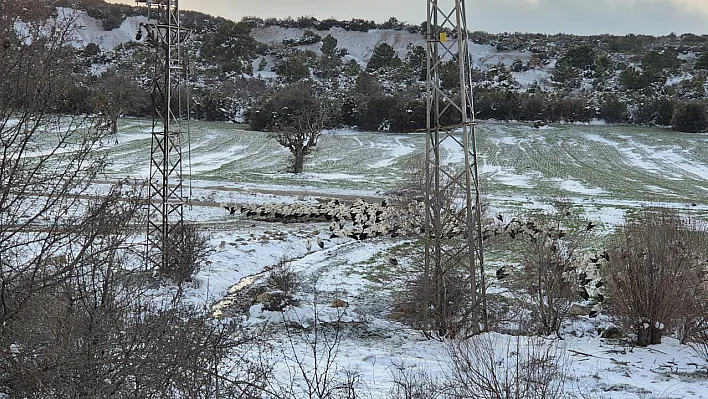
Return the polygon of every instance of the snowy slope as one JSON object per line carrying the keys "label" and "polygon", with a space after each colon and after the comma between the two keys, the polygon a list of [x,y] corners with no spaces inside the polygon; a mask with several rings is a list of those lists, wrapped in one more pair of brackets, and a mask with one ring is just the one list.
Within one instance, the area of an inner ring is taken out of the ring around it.
{"label": "snowy slope", "polygon": [[129,17],[124,20],[120,27],[110,31],[104,31],[101,21],[87,15],[85,11],[78,11],[70,8],[60,7],[58,9],[59,18],[76,18],[78,29],[74,36],[74,45],[78,47],[83,47],[90,43],[95,43],[103,50],[111,50],[118,45],[134,40],[139,24],[147,22],[147,18],[142,16]]}

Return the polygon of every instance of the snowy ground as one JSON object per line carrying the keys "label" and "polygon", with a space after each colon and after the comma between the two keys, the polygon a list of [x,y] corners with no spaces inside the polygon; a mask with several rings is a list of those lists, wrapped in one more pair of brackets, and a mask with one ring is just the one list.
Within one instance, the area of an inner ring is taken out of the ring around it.
{"label": "snowy ground", "polygon": [[[284,172],[289,154],[262,133],[245,131],[233,124],[193,123],[191,131],[191,196],[195,203],[186,210],[186,218],[204,223],[209,232],[213,252],[197,278],[198,284],[189,289],[189,297],[220,314],[229,314],[236,305],[245,306],[249,326],[280,325],[285,321],[311,327],[316,316],[322,321],[346,321],[335,361],[341,371],[357,371],[362,392],[378,399],[389,393],[396,370],[426,370],[441,376],[450,375],[445,342],[429,341],[392,317],[392,297],[403,282],[410,241],[381,238],[363,242],[329,238],[326,223],[269,223],[250,220],[238,214],[230,215],[218,205],[222,202],[239,204],[311,202],[336,196],[349,201],[359,196],[380,200],[391,195],[404,183],[424,145],[424,134],[388,134],[339,131],[324,133],[313,156],[306,162],[306,173],[297,177]],[[650,129],[604,126],[559,126],[543,130],[513,124],[481,124],[478,134],[483,191],[492,211],[516,217],[535,209],[552,209],[553,200],[567,200],[588,217],[601,221],[606,232],[622,221],[626,211],[645,205],[663,204],[704,219],[708,213],[705,200],[708,182],[708,137]],[[687,347],[670,338],[652,348],[630,348],[599,338],[595,329],[608,321],[579,318],[567,327],[562,350],[569,362],[566,390],[578,397],[607,398],[708,398],[708,376],[703,362]],[[106,146],[111,162],[108,180],[125,176],[142,179],[148,175],[149,123],[139,120],[121,120],[117,143]],[[243,286],[262,283],[268,270],[285,259],[305,280],[297,296],[301,305],[282,312],[263,311],[263,305],[239,295]],[[282,330],[271,342],[280,380],[288,380],[295,372],[294,354],[311,353],[307,330],[298,331],[289,338]],[[445,146],[446,162],[460,162],[461,153],[452,146]],[[322,237],[326,248],[307,250],[305,242]],[[490,253],[489,263],[503,262],[499,254]],[[348,307],[332,308],[334,300],[347,301]],[[304,363],[314,367],[314,357],[305,355]],[[400,267],[392,267],[391,257],[400,259]],[[511,338],[493,335],[501,344]]]}

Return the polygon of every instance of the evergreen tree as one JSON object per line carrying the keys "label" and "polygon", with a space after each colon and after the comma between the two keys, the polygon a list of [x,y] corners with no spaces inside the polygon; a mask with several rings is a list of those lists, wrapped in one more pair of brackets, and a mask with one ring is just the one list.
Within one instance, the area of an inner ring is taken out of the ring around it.
{"label": "evergreen tree", "polygon": [[633,68],[629,68],[624,70],[620,73],[620,82],[626,89],[633,90],[640,90],[645,88],[649,86],[650,82],[648,77],[641,71]]}
{"label": "evergreen tree", "polygon": [[322,44],[321,49],[323,56],[329,57],[333,57],[337,55],[338,51],[337,47],[338,43],[337,39],[330,34],[322,40]]}
{"label": "evergreen tree", "polygon": [[373,72],[383,68],[393,68],[400,65],[401,61],[392,46],[384,42],[376,46],[366,68],[368,72]]}
{"label": "evergreen tree", "polygon": [[421,46],[415,46],[412,44],[408,44],[408,52],[406,58],[406,62],[409,68],[413,71],[414,75],[418,76],[418,80],[422,81],[426,80],[427,76],[427,58],[426,49]]}
{"label": "evergreen tree", "polygon": [[565,65],[582,70],[587,70],[592,68],[595,63],[595,53],[592,47],[586,45],[582,46],[571,48],[563,57],[559,59],[558,64]]}
{"label": "evergreen tree", "polygon": [[657,125],[666,126],[671,125],[674,112],[674,102],[670,99],[666,97],[662,97],[658,102],[657,107],[657,114],[655,122]]}
{"label": "evergreen tree", "polygon": [[279,63],[276,67],[276,72],[285,79],[286,82],[293,83],[305,78],[309,77],[309,69],[306,57],[302,54],[294,54]]}
{"label": "evergreen tree", "polygon": [[694,65],[694,69],[699,69],[708,70],[708,51],[705,51],[701,56],[697,58]]}
{"label": "evergreen tree", "polygon": [[255,40],[251,36],[251,30],[248,24],[244,22],[235,23],[227,20],[222,20],[216,27],[215,32],[202,36],[204,37],[201,49],[201,55],[206,61],[219,66],[223,72],[252,73],[252,67],[250,61],[256,57],[258,45]]}

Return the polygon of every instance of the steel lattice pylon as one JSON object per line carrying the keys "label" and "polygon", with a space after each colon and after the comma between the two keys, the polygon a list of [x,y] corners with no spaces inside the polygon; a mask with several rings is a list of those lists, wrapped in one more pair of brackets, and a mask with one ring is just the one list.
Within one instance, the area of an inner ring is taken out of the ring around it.
{"label": "steel lattice pylon", "polygon": [[184,72],[181,57],[181,46],[189,35],[188,31],[181,28],[178,0],[135,0],[148,6],[149,23],[142,24],[136,39],[142,37],[142,27],[146,30],[146,42],[154,47],[155,61],[154,69],[155,73],[151,85],[151,95],[154,108],[150,162],[149,194],[147,238],[147,257],[152,266],[164,271],[169,269],[170,263],[183,247],[184,235],[184,224],[183,205],[186,200],[183,194],[182,155],[181,143],[183,131],[182,125],[181,82]]}
{"label": "steel lattice pylon", "polygon": [[[426,163],[426,204],[425,265],[426,283],[431,291],[430,306],[426,307],[424,317],[430,328],[442,335],[454,334],[460,326],[470,327],[476,331],[487,326],[481,224],[481,209],[471,72],[465,4],[464,0],[427,0],[427,126]],[[460,310],[451,308],[449,295],[453,280],[464,281],[465,302],[468,306]],[[463,164],[446,162],[445,152],[461,150],[464,154]],[[450,71],[458,71],[459,81],[450,81]],[[443,70],[448,72],[443,82]],[[452,320],[454,325],[445,325]]]}

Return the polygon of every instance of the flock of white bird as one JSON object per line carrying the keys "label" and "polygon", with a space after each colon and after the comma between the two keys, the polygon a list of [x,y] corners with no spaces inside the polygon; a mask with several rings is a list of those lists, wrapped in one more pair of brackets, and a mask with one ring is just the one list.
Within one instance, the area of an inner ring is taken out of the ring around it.
{"label": "flock of white bird", "polygon": [[[305,243],[308,253],[315,249],[314,244],[322,250],[326,246],[325,242],[335,239],[345,239],[364,240],[380,237],[419,236],[426,232],[426,208],[423,202],[411,201],[404,205],[391,206],[386,199],[380,202],[370,202],[360,198],[349,204],[344,203],[337,199],[315,204],[291,204],[277,203],[236,205],[232,204],[221,204],[232,216],[238,212],[248,218],[269,222],[291,223],[330,222],[328,239],[318,235],[314,239],[308,238]],[[534,240],[542,239],[549,244],[554,251],[559,249],[553,244],[567,235],[567,231],[551,223],[540,223],[532,219],[526,220],[514,218],[505,224],[502,214],[483,222],[482,232],[482,241],[495,237],[506,235],[512,239],[523,238]],[[576,276],[580,284],[579,296],[587,300],[593,298],[597,304],[591,311],[591,315],[598,314],[603,298],[602,290],[603,284],[599,269],[609,258],[606,251],[599,254],[586,255],[580,263],[576,262],[572,269],[567,271]],[[442,209],[444,222],[442,236],[446,238],[465,237],[468,233],[464,217],[457,209]],[[506,268],[500,268],[497,272],[497,278],[502,279],[508,275]],[[597,226],[595,222],[590,222],[584,227],[589,231]]]}

